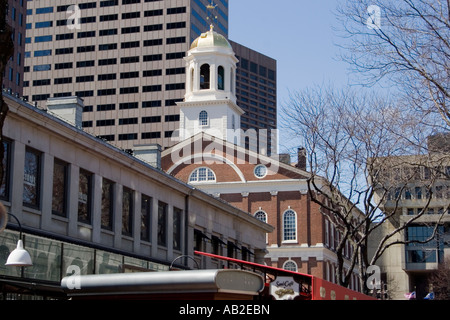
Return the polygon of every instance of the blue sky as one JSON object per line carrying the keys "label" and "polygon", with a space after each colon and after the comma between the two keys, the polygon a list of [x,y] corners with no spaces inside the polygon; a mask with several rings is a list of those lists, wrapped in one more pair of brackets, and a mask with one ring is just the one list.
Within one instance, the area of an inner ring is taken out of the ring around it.
{"label": "blue sky", "polygon": [[230,39],[277,60],[278,76],[278,95],[280,103],[286,96],[288,89],[293,90],[302,89],[309,85],[330,82],[340,85],[347,82],[347,63],[338,60],[339,47],[335,44],[344,41],[333,31],[333,27],[340,27],[333,12],[338,0],[321,0],[317,1],[293,0],[230,0],[229,9],[229,35]]}
{"label": "blue sky", "polygon": [[316,84],[330,83],[337,86],[345,85],[348,81],[348,64],[339,60],[338,54],[340,49],[336,44],[343,41],[332,28],[340,27],[334,13],[338,0],[235,0],[229,0],[229,35],[230,39],[277,60],[278,108],[286,101],[290,91],[300,90]]}

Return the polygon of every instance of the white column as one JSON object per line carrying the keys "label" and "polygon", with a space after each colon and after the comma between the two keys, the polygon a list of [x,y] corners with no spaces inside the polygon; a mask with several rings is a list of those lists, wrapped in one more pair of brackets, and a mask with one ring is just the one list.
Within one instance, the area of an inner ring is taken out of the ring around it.
{"label": "white column", "polygon": [[123,190],[123,186],[116,182],[115,187],[115,193],[116,197],[114,203],[114,214],[113,225],[112,229],[114,233],[114,247],[119,248],[120,248],[122,236],[122,210],[123,196],[122,192]]}
{"label": "white column", "polygon": [[173,253],[173,206],[168,204],[167,207],[168,207],[167,218],[167,231],[166,238],[167,244],[167,259],[168,261],[172,261],[175,257]]}
{"label": "white column", "polygon": [[151,245],[152,245],[151,250],[151,254],[152,258],[157,256],[158,246],[157,238],[158,234],[158,199],[154,198],[152,198],[152,202],[151,223],[151,231],[150,235],[151,239]]}
{"label": "white column", "polygon": [[94,174],[93,178],[93,182],[92,213],[92,241],[96,243],[101,243],[101,215],[102,187],[102,178],[99,174]]}
{"label": "white column", "polygon": [[79,176],[80,168],[73,164],[70,167],[69,174],[70,188],[69,186],[68,209],[68,216],[69,220],[68,235],[74,237],[78,237],[78,207],[79,185]]}
{"label": "white column", "polygon": [[10,188],[11,192],[11,213],[15,215],[22,222],[23,198],[24,169],[25,159],[25,145],[15,140],[13,147],[11,148],[13,155],[11,159],[11,163],[13,164],[10,178],[11,184]]}
{"label": "white column", "polygon": [[191,63],[191,67],[192,65],[194,69],[194,77],[193,88],[193,92],[196,92],[200,90],[200,67],[198,62],[193,62],[195,63]]}
{"label": "white column", "polygon": [[133,222],[133,251],[138,253],[139,252],[141,236],[141,193],[137,191],[134,191],[134,200],[133,198],[134,203]]}
{"label": "white column", "polygon": [[217,70],[218,66],[214,63],[215,64],[210,64],[210,89],[216,91],[217,91]]}

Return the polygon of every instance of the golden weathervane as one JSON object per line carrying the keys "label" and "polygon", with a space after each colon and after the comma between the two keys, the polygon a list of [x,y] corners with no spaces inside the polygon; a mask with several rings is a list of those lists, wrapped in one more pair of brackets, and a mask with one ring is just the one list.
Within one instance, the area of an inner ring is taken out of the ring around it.
{"label": "golden weathervane", "polygon": [[207,21],[208,19],[210,21],[210,25],[211,31],[214,27],[214,22],[218,23],[217,22],[217,17],[218,19],[216,7],[219,6],[212,1],[211,2],[211,3],[206,6],[208,12]]}

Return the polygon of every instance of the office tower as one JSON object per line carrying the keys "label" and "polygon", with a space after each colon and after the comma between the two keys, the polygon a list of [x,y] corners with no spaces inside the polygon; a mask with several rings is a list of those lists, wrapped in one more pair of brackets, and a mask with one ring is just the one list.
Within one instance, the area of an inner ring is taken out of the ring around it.
{"label": "office tower", "polygon": [[[271,141],[270,137],[273,130],[277,128],[277,95],[276,74],[277,64],[276,60],[236,42],[230,41],[233,49],[238,60],[236,80],[236,95],[238,104],[245,112],[241,117],[241,127],[244,131],[250,129],[261,130],[259,129],[267,130],[267,137],[260,136],[267,142],[268,155],[277,151],[272,148],[276,146],[276,141]],[[262,152],[258,146],[252,146],[256,151]],[[247,143],[244,147],[249,148],[252,147]]]}
{"label": "office tower", "polygon": [[236,80],[237,98],[240,107],[246,112],[242,117],[242,122],[241,127],[245,129],[252,128],[276,129],[277,125],[277,112],[276,71],[276,60],[235,42],[230,41],[237,58],[239,60]]}
{"label": "office tower", "polygon": [[65,0],[58,2],[45,0],[28,2],[24,86],[24,96],[28,100],[45,109],[46,100],[51,97],[77,96],[84,99],[83,128],[88,131],[124,149],[132,149],[136,145],[159,143],[163,149],[177,143],[171,139],[173,131],[179,128],[179,108],[176,103],[183,100],[185,89],[185,56],[193,40],[208,30],[212,20],[217,32],[228,38],[228,0],[214,2],[214,10],[208,9],[212,2],[208,0],[81,0],[74,8],[73,1]]}
{"label": "office tower", "polygon": [[[448,289],[443,286],[436,286],[436,280],[432,275],[439,269],[445,270],[445,262],[450,259],[450,133],[437,133],[427,138],[427,144],[428,153],[403,155],[374,158],[371,166],[378,172],[382,172],[376,181],[372,182],[375,187],[375,195],[374,199],[379,207],[388,218],[377,233],[371,234],[370,243],[378,244],[390,233],[389,241],[395,244],[387,249],[376,263],[382,270],[382,281],[386,286],[387,298],[397,300],[409,299],[406,294],[415,291],[415,299],[423,299],[431,292],[444,295]],[[371,245],[369,253],[374,254],[377,247]],[[403,226],[405,230],[399,233],[394,232]]]}
{"label": "office tower", "polygon": [[27,0],[9,0],[6,9],[6,22],[11,28],[12,34],[12,38],[14,45],[14,52],[5,68],[3,76],[3,89],[7,90],[8,93],[18,96],[23,96],[23,77],[24,63],[25,41],[25,25]]}

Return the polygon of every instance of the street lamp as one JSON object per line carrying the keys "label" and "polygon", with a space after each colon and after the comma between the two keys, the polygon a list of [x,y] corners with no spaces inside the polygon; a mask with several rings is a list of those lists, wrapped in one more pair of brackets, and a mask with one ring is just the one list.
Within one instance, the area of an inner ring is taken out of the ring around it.
{"label": "street lamp", "polygon": [[169,266],[169,270],[172,270],[172,267],[175,261],[180,258],[188,258],[192,259],[195,263],[197,267],[197,269],[200,269],[198,263],[195,259],[195,258],[189,255],[181,255],[177,257],[171,262],[170,268]]}
{"label": "street lamp", "polygon": [[22,227],[18,218],[14,215],[10,213],[6,212],[6,209],[0,201],[0,233],[5,229],[7,222],[7,215],[13,216],[17,222],[19,226],[19,238],[16,249],[13,250],[8,257],[5,265],[10,266],[24,267],[25,266],[32,266],[32,262],[30,254],[23,248],[22,233]]}

